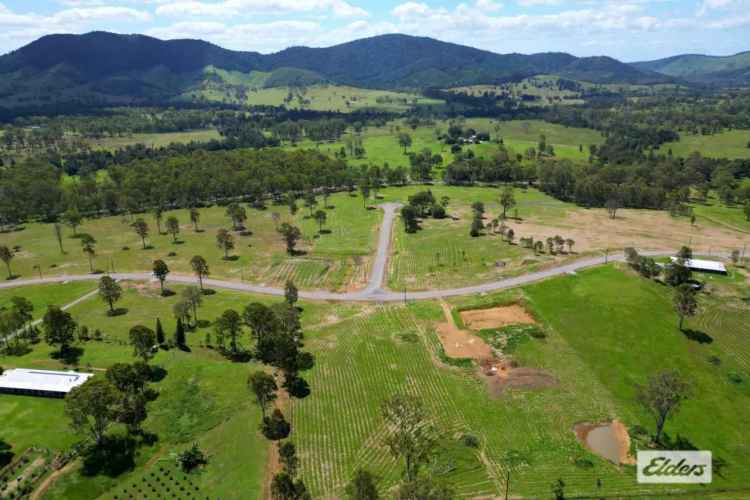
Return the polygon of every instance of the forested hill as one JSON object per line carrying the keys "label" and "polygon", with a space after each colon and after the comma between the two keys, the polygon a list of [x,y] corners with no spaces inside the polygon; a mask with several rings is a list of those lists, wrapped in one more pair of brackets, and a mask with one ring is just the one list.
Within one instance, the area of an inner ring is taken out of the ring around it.
{"label": "forested hill", "polygon": [[745,85],[750,84],[750,51],[728,56],[711,56],[696,54],[687,54],[651,61],[638,62],[631,64],[636,68],[641,70],[655,72],[693,82],[709,84],[734,85]]}
{"label": "forested hill", "polygon": [[228,50],[200,40],[178,40],[164,41],[141,35],[120,35],[103,32],[93,32],[83,35],[52,35],[44,37],[0,58],[0,106],[29,106],[74,101],[90,103],[132,102],[174,99],[217,79],[238,89],[248,89],[271,86],[306,85],[323,82],[381,89],[412,89],[478,84],[489,84],[541,74],[556,74],[567,78],[598,83],[654,83],[670,81],[671,77],[641,70],[608,57],[578,58],[565,53],[517,54],[499,54],[431,39],[401,35],[387,35],[355,41],[327,48],[294,47],[269,55]]}

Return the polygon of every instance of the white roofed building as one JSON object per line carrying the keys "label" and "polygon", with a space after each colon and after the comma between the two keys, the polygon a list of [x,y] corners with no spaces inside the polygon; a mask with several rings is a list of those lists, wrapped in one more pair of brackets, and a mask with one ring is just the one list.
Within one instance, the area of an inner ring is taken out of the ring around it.
{"label": "white roofed building", "polygon": [[50,397],[63,397],[74,388],[86,382],[94,374],[69,371],[55,371],[28,369],[8,369],[0,377],[0,393],[13,394],[20,394]]}
{"label": "white roofed building", "polygon": [[[724,274],[728,274],[726,267],[722,262],[698,259],[686,259],[683,265],[693,271],[706,272]],[[675,256],[670,259],[674,262],[678,261]]]}

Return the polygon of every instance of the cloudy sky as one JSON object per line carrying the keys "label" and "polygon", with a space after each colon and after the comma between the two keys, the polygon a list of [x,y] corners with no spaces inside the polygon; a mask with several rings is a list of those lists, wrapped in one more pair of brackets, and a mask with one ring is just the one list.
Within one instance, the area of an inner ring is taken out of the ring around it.
{"label": "cloudy sky", "polygon": [[513,52],[530,53],[548,51],[563,51],[581,56],[605,54],[628,61],[656,58],[682,53],[730,54],[750,49],[750,0],[466,0],[462,2],[442,0],[62,0],[0,0],[0,52],[5,53],[48,33],[82,33],[94,30],[104,30],[122,33],[142,33],[162,38],[201,38],[231,49],[271,52],[293,45],[327,46],[363,37],[395,32],[432,37],[503,53]]}

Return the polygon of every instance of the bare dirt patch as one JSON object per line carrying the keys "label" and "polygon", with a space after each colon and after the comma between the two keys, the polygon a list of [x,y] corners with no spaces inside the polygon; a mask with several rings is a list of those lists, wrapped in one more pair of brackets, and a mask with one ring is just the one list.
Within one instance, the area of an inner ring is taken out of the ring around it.
{"label": "bare dirt patch", "polygon": [[629,454],[630,446],[630,439],[626,426],[621,422],[616,419],[610,422],[600,423],[579,423],[574,428],[575,435],[581,444],[592,452],[618,465],[625,464],[635,464],[635,459]]}
{"label": "bare dirt patch", "polygon": [[485,383],[490,396],[496,398],[501,396],[508,390],[529,390],[542,389],[555,386],[559,383],[558,379],[544,370],[530,367],[519,367],[509,360],[491,360],[484,363],[480,370],[481,378]]}
{"label": "bare dirt patch", "polygon": [[670,250],[681,246],[690,240],[692,249],[704,252],[711,250],[724,249],[740,247],[745,235],[725,227],[702,222],[692,225],[688,219],[671,217],[668,213],[661,211],[626,209],[618,210],[616,219],[611,219],[605,209],[579,209],[567,211],[563,219],[548,223],[533,219],[521,222],[510,220],[506,223],[515,230],[516,237],[531,237],[543,241],[556,235],[575,240],[575,252],[629,247],[644,248],[656,250]]}
{"label": "bare dirt patch", "polygon": [[494,354],[491,347],[485,343],[483,339],[457,327],[451,314],[450,307],[445,303],[440,304],[443,309],[446,321],[437,325],[436,330],[444,349],[446,355],[452,358],[470,358],[480,362],[485,359],[494,358]]}
{"label": "bare dirt patch", "polygon": [[513,324],[537,324],[534,319],[521,305],[513,304],[514,305],[503,306],[486,309],[469,310],[460,312],[460,315],[465,325],[474,330],[479,330],[493,328],[499,328]]}

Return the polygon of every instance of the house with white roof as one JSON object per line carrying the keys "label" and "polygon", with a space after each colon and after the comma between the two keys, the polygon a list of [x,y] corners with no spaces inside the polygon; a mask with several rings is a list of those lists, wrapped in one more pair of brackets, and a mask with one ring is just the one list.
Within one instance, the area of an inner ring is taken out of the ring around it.
{"label": "house with white roof", "polygon": [[0,393],[13,394],[19,394],[48,397],[63,397],[74,388],[81,385],[89,379],[94,374],[69,371],[54,371],[30,369],[8,369],[0,375]]}

